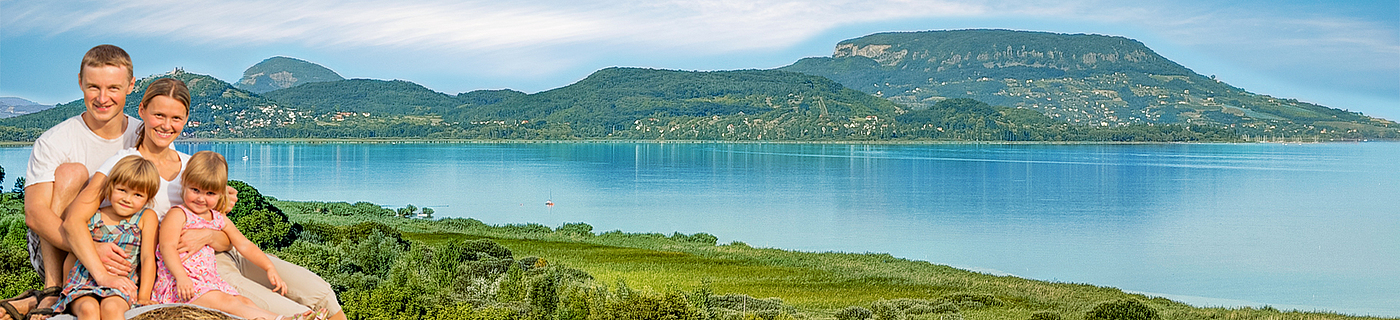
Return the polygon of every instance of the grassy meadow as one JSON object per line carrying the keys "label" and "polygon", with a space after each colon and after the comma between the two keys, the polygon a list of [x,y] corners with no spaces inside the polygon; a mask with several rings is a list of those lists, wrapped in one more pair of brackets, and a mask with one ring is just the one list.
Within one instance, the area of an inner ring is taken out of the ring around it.
{"label": "grassy meadow", "polygon": [[[386,216],[342,215],[327,214],[321,203],[272,201],[294,222],[347,225],[372,221],[397,228],[405,240],[430,246],[462,240],[489,240],[508,248],[518,257],[537,257],[551,265],[581,270],[592,276],[592,282],[605,288],[619,285],[646,292],[708,293],[715,295],[744,295],[766,301],[778,301],[790,311],[786,316],[802,319],[851,319],[848,308],[858,307],[874,311],[873,319],[1135,319],[1119,317],[1095,317],[1094,308],[1111,301],[1133,300],[1156,311],[1150,319],[1380,319],[1321,312],[1280,311],[1273,308],[1200,308],[1166,299],[1126,293],[1118,289],[1084,284],[1058,283],[979,273],[931,263],[896,258],[887,254],[870,253],[802,252],[752,247],[739,242],[715,245],[713,236],[651,233],[593,232],[587,224],[573,223],[553,228],[536,224],[494,226],[472,219],[423,220]],[[882,312],[897,309],[904,312]]]}

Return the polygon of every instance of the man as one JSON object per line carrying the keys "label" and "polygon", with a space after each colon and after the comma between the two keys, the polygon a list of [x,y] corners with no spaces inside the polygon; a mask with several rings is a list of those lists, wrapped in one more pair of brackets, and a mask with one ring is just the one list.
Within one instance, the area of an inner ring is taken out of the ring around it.
{"label": "man", "polygon": [[[43,280],[45,288],[33,301],[15,301],[31,309],[30,315],[52,315],[52,306],[58,298],[56,289],[64,283],[64,260],[71,249],[61,231],[62,213],[102,163],[117,152],[135,145],[140,120],[123,113],[126,98],[134,89],[135,81],[130,57],[123,49],[112,45],[100,45],[89,50],[84,56],[80,67],[79,84],[84,96],[85,111],[49,129],[36,140],[28,164],[25,191],[25,219],[29,230],[29,251],[34,268]],[[100,246],[97,250],[110,271],[123,274],[131,272],[130,266],[122,257],[121,251],[112,246]]]}

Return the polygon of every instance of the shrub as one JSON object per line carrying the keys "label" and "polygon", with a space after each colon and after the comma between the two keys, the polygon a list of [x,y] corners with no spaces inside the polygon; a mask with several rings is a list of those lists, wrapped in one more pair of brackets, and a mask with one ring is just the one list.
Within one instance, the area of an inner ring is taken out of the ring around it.
{"label": "shrub", "polygon": [[709,305],[713,308],[721,308],[745,312],[751,312],[761,310],[784,310],[788,309],[779,298],[756,299],[747,295],[739,294],[727,294],[725,295],[713,295],[708,300]]}
{"label": "shrub", "polygon": [[1002,302],[991,295],[987,294],[980,294],[959,293],[942,297],[943,300],[957,305],[962,308],[976,308],[992,306],[1003,306]]}
{"label": "shrub", "polygon": [[25,224],[23,215],[5,215],[0,217],[0,297],[13,297],[26,290],[38,288],[43,284],[30,265],[26,242],[28,229]]}
{"label": "shrub", "polygon": [[1039,311],[1032,314],[1029,320],[1061,320],[1064,318],[1060,314],[1052,311]]}
{"label": "shrub", "polygon": [[1150,320],[1159,318],[1156,310],[1140,301],[1132,299],[1121,299],[1119,300],[1109,301],[1098,304],[1091,310],[1086,313],[1085,320]]}
{"label": "shrub", "polygon": [[534,234],[549,233],[553,232],[553,229],[537,223],[530,223],[526,224],[509,224],[501,227],[502,231],[515,234]]}
{"label": "shrub", "polygon": [[338,243],[346,241],[353,242],[359,242],[377,233],[379,236],[392,239],[406,249],[406,243],[402,238],[401,232],[396,228],[377,222],[362,222],[352,225],[339,227],[332,240],[333,242]]}
{"label": "shrub", "polygon": [[897,302],[890,300],[879,300],[871,303],[871,311],[875,320],[903,320],[907,319],[907,315],[899,306]]}
{"label": "shrub", "polygon": [[591,231],[593,230],[593,227],[586,223],[580,222],[578,223],[566,223],[562,225],[555,230],[556,232],[574,235],[592,235]]}
{"label": "shrub", "polygon": [[285,247],[293,242],[296,236],[295,229],[299,229],[292,224],[283,216],[264,210],[255,210],[230,219],[246,238],[261,248],[265,249]]}
{"label": "shrub", "polygon": [[851,306],[839,311],[835,315],[836,320],[863,320],[871,318],[873,315],[872,311],[866,308],[858,306]]}
{"label": "shrub", "polygon": [[235,206],[226,214],[232,219],[256,211],[261,210],[273,213],[281,218],[282,221],[286,221],[285,213],[279,208],[271,204],[268,199],[253,187],[242,181],[236,180],[229,180],[228,185],[238,191]]}
{"label": "shrub", "polygon": [[715,236],[707,233],[697,233],[690,236],[690,241],[692,242],[703,243],[711,245],[715,245],[719,239]]}

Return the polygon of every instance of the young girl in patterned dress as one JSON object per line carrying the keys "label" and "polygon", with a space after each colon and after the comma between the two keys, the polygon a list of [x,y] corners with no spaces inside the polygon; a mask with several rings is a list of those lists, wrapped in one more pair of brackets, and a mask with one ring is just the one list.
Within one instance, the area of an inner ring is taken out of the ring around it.
{"label": "young girl in patterned dress", "polygon": [[[266,271],[269,282],[274,285],[273,291],[285,293],[285,285],[267,257],[257,246],[247,239],[225,215],[212,209],[226,204],[227,164],[223,156],[211,151],[200,151],[191,156],[182,175],[184,205],[173,207],[160,223],[159,255],[156,263],[158,271],[154,289],[153,300],[163,303],[190,303],[222,311],[245,318],[256,319],[323,319],[327,316],[325,310],[289,316],[276,315],[255,306],[251,300],[242,296],[217,274],[214,250],[208,246],[189,253],[178,253],[177,246],[182,229],[204,228],[222,230],[227,234],[231,245],[248,260]],[[171,261],[180,261],[176,268],[167,267]]]}
{"label": "young girl in patterned dress", "polygon": [[97,242],[111,242],[124,249],[134,270],[126,277],[113,275],[104,268],[95,250],[75,251],[92,253],[79,255],[79,263],[72,269],[62,292],[62,297],[55,307],[58,312],[70,312],[82,320],[96,319],[111,320],[124,319],[123,315],[136,301],[133,297],[147,298],[151,295],[152,283],[154,279],[155,241],[158,224],[156,214],[146,208],[149,198],[158,193],[160,174],[152,162],[135,155],[120,159],[112,168],[110,177],[101,188],[110,204],[86,215],[76,214],[64,222],[64,230],[72,246],[92,246]]}

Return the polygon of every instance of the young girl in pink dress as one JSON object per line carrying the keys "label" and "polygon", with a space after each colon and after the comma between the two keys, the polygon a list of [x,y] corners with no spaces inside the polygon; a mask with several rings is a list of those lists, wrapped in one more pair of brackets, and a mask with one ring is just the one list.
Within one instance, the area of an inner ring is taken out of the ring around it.
{"label": "young girl in pink dress", "polygon": [[[200,151],[191,156],[182,175],[184,205],[173,207],[160,223],[160,235],[157,276],[152,300],[162,303],[190,303],[222,311],[245,318],[256,319],[326,319],[325,310],[289,316],[277,315],[257,307],[248,298],[240,296],[232,286],[218,276],[213,248],[205,246],[197,251],[179,254],[176,247],[182,230],[201,228],[223,230],[227,235],[232,246],[252,263],[266,270],[268,279],[274,286],[273,291],[285,293],[285,285],[268,258],[257,246],[247,239],[225,215],[212,209],[226,204],[227,164],[223,156],[211,151]],[[179,261],[183,267],[168,268],[170,261]]]}
{"label": "young girl in pink dress", "polygon": [[[55,311],[72,313],[79,319],[124,320],[123,314],[138,300],[150,297],[155,270],[154,260],[158,216],[147,208],[148,200],[156,194],[159,186],[159,174],[153,163],[138,156],[129,156],[118,161],[111,170],[111,176],[101,188],[103,196],[111,204],[86,214],[75,214],[64,222],[64,229],[70,243],[75,247],[85,245],[90,248],[78,256],[80,262],[70,272],[60,300],[55,304]],[[102,265],[96,251],[91,248],[96,242],[107,242],[116,244],[126,252],[134,271],[124,277],[111,274]]]}

